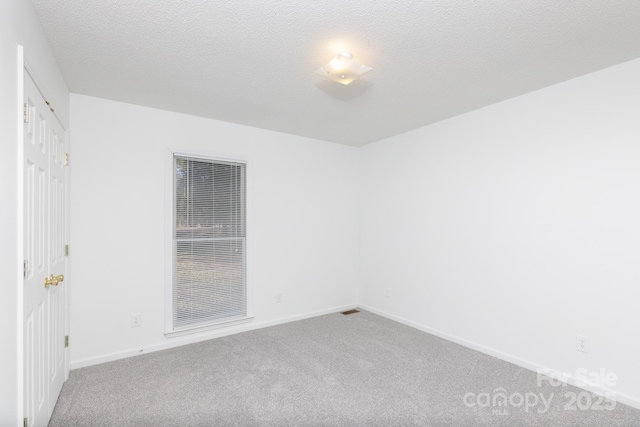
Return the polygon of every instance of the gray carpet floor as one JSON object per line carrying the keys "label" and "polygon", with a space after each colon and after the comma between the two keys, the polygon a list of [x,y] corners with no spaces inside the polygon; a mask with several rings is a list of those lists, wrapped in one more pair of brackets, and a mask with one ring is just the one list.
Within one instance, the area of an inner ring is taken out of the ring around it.
{"label": "gray carpet floor", "polygon": [[[596,395],[591,406],[583,396],[580,409],[566,397],[566,393],[580,394],[583,390],[569,386],[538,385],[536,373],[364,311],[351,315],[331,314],[72,371],[54,411],[50,426],[445,426],[640,426],[640,411],[627,406],[609,401],[597,403]],[[510,397],[506,404],[491,403],[500,391]],[[551,400],[547,411],[541,398],[535,403],[534,394]],[[529,405],[522,404],[519,396],[529,400]]]}

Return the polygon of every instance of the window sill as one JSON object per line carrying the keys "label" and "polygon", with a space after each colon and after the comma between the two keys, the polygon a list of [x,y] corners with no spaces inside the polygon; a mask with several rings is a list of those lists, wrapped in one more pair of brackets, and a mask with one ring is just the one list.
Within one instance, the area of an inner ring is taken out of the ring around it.
{"label": "window sill", "polygon": [[250,322],[255,318],[252,316],[248,316],[244,317],[220,321],[213,323],[202,324],[184,327],[177,329],[165,332],[165,337],[170,338],[194,334],[211,330],[220,329]]}

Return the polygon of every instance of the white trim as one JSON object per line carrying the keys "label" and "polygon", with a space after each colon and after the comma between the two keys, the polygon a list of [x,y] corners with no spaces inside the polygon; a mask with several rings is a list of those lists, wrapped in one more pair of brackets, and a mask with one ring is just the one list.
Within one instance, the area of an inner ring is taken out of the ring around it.
{"label": "white trim", "polygon": [[367,311],[419,330],[463,346],[497,358],[535,372],[542,371],[548,373],[547,375],[571,385],[594,393],[603,394],[611,399],[638,409],[640,409],[640,399],[631,396],[617,391],[593,385],[585,384],[574,376],[565,374],[559,370],[550,368],[516,356],[499,351],[494,349],[429,327],[402,317],[390,314],[381,310],[362,304],[359,307]]}
{"label": "white trim", "polygon": [[201,332],[234,326],[240,324],[247,323],[253,320],[255,318],[246,316],[245,317],[220,321],[216,323],[208,323],[201,326],[192,326],[186,327],[182,329],[176,329],[170,332],[165,332],[165,336],[168,338],[173,338],[175,337],[188,335]]}
{"label": "white trim", "polygon": [[167,146],[166,149],[170,151],[174,155],[181,156],[198,158],[206,160],[216,160],[224,162],[237,163],[249,164],[251,159],[247,156],[228,154],[230,153],[211,152],[204,150],[200,150],[196,151],[186,150],[179,148],[175,148]]}
{"label": "white trim", "polygon": [[[165,151],[165,311],[165,328],[164,333],[166,337],[172,337],[199,333],[204,330],[230,327],[236,323],[250,321],[253,317],[253,292],[251,268],[252,264],[252,238],[253,234],[252,219],[252,169],[249,157],[201,151],[196,152],[180,149],[176,149],[166,146]],[[232,319],[228,321],[217,321],[207,325],[175,329],[173,325],[173,237],[174,175],[174,156],[181,156],[199,159],[241,164],[245,166],[245,216],[246,221],[245,254],[246,306],[246,317],[239,319]]]}
{"label": "white trim", "polygon": [[252,277],[252,271],[253,261],[252,257],[253,239],[253,201],[252,193],[253,189],[252,174],[253,167],[248,157],[238,157],[245,165],[245,221],[246,235],[245,240],[246,244],[245,251],[245,271],[247,307],[247,317],[254,318],[254,293]]}
{"label": "white trim", "polygon": [[168,148],[165,151],[165,328],[165,332],[173,331],[172,318],[172,309],[173,263],[173,245],[172,241],[173,233],[173,200],[174,196],[173,191],[173,161],[174,151]]}
{"label": "white trim", "polygon": [[109,353],[101,356],[82,359],[70,362],[72,370],[126,358],[152,352],[178,347],[185,345],[222,337],[278,325],[328,314],[336,313],[351,309],[358,307],[357,303],[341,306],[272,320],[226,328],[199,334],[192,334],[179,338],[168,340],[164,343],[117,352]]}
{"label": "white trim", "polygon": [[23,263],[24,257],[24,159],[24,135],[23,110],[25,87],[24,76],[25,70],[24,49],[22,45],[17,45],[17,52],[17,119],[17,175],[16,179],[17,191],[17,204],[16,208],[18,233],[17,240],[17,258],[18,262],[16,267],[17,289],[16,309],[17,321],[17,346],[16,350],[17,364],[16,374],[17,384],[17,420],[23,419],[24,409],[24,285]]}
{"label": "white trim", "polygon": [[[70,336],[71,298],[71,284],[72,280],[71,269],[71,248],[68,256],[65,255],[65,283],[64,324],[65,336]],[[71,211],[70,212],[71,190],[71,161],[65,168],[65,232],[64,241],[65,245],[69,245],[70,241]],[[64,348],[65,382],[68,380],[70,371],[70,346]],[[65,131],[65,153],[70,155],[71,151],[70,128]]]}

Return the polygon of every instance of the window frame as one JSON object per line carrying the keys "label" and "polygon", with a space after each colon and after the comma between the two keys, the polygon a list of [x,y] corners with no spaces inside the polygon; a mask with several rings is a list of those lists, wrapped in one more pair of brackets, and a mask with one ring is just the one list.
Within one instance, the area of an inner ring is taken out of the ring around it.
{"label": "window frame", "polygon": [[[195,152],[175,149],[167,147],[165,158],[165,311],[165,329],[164,333],[167,338],[192,334],[232,326],[250,321],[254,318],[253,313],[253,293],[251,267],[252,232],[251,175],[251,169],[249,159],[241,156],[222,155],[200,151]],[[175,327],[173,320],[174,255],[173,251],[174,239],[175,205],[174,156],[192,158],[190,159],[216,162],[237,163],[245,165],[245,219],[246,223],[245,252],[246,305],[247,311],[244,317],[229,319],[219,319],[187,326]]]}

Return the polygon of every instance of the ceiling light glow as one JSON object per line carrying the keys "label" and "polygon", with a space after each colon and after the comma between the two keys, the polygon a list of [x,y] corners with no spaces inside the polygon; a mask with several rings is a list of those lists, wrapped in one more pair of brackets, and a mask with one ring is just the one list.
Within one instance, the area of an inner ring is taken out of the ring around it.
{"label": "ceiling light glow", "polygon": [[328,63],[316,71],[316,73],[324,77],[345,85],[349,84],[362,75],[372,70],[372,67],[367,66],[354,61],[351,53],[343,51],[341,51]]}
{"label": "ceiling light glow", "polygon": [[344,70],[352,59],[352,55],[347,52],[339,52],[336,57],[331,60],[330,64],[332,69],[336,71],[340,71]]}

